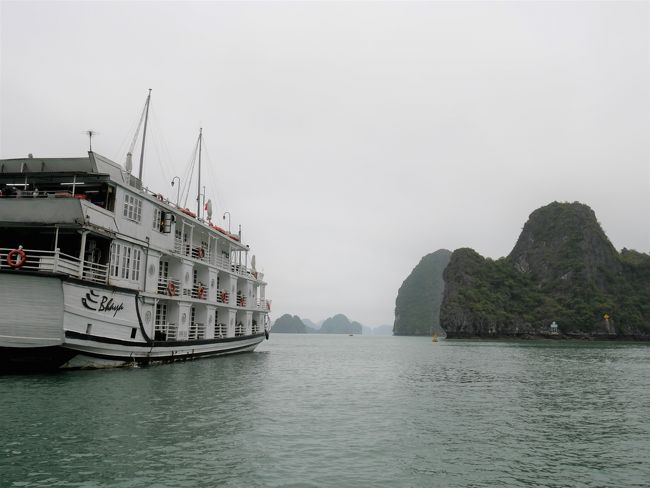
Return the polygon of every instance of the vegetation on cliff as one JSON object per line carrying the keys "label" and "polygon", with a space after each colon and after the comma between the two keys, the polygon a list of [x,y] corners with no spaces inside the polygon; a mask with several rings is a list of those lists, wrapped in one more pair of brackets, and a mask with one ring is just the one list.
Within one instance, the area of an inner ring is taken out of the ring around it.
{"label": "vegetation on cliff", "polygon": [[538,335],[550,333],[549,325],[554,321],[559,325],[559,332],[564,335],[650,337],[650,255],[624,249],[621,253],[617,252],[603,231],[594,213],[588,206],[578,203],[560,203],[554,202],[532,213],[511,253],[507,257],[496,260],[486,259],[470,249],[459,249],[454,252],[444,273],[445,291],[441,311],[441,322],[449,337]]}
{"label": "vegetation on cliff", "polygon": [[443,273],[449,262],[452,253],[444,248],[424,256],[403,283],[398,292],[395,309],[395,320],[393,330],[394,335],[416,335],[445,334],[440,325],[439,315],[444,289]]}

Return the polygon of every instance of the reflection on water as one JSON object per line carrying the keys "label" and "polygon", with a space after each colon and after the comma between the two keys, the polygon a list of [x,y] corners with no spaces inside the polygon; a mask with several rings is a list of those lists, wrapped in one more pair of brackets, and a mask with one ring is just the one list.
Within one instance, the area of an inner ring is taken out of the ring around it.
{"label": "reflection on water", "polygon": [[433,345],[429,338],[292,335],[276,334],[255,353],[179,364],[109,371],[83,371],[31,376],[0,376],[0,467],[4,486],[176,487],[181,486],[443,486],[643,486],[650,477],[650,347],[642,344],[444,341]]}

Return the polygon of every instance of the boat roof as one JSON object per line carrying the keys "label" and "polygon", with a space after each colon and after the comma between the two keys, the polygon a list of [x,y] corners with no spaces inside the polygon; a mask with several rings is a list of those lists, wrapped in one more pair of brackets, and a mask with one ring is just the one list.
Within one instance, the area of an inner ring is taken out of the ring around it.
{"label": "boat roof", "polygon": [[124,183],[137,188],[141,188],[141,184],[139,180],[132,175],[126,173],[122,166],[105,157],[93,152],[88,152],[88,157],[64,158],[41,158],[35,157],[8,159],[0,159],[0,174],[22,174],[29,173],[34,174],[38,173],[101,174],[108,175],[115,181]]}
{"label": "boat roof", "polygon": [[4,159],[0,160],[0,173],[25,173],[46,172],[50,173],[55,172],[78,173],[82,172],[89,173],[94,173],[98,172],[93,160],[89,157],[75,158],[37,158],[31,157],[28,158]]}

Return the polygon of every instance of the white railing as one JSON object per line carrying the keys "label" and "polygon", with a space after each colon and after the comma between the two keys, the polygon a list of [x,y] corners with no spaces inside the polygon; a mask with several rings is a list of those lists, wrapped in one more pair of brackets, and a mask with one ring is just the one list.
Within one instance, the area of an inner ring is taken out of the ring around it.
{"label": "white railing", "polygon": [[190,248],[189,243],[178,238],[175,238],[174,243],[174,252],[175,252],[184,256],[188,256]]}
{"label": "white railing", "polygon": [[236,324],[235,329],[235,336],[243,336],[244,334],[244,328],[243,323],[240,322]]}
{"label": "white railing", "polygon": [[158,340],[155,336],[162,336],[161,339],[167,341],[175,341],[177,337],[177,328],[176,324],[156,324],[154,327],[154,340]]}
{"label": "white railing", "polygon": [[195,247],[191,249],[191,257],[198,260],[206,262],[209,262],[209,257],[210,253],[208,249],[204,247],[200,246],[199,247]]}
{"label": "white railing", "polygon": [[205,338],[205,324],[201,323],[191,323],[189,328],[189,332],[188,339],[191,340],[201,339]]}
{"label": "white railing", "polygon": [[262,310],[269,311],[271,310],[271,302],[270,300],[262,299],[257,299],[255,302],[255,308]]}
{"label": "white railing", "polygon": [[215,255],[211,261],[211,265],[212,264],[224,270],[230,270],[231,263],[230,262],[230,258],[227,257],[223,255]]}
{"label": "white railing", "polygon": [[223,289],[218,289],[217,292],[216,299],[217,303],[229,304],[230,293]]}
{"label": "white railing", "polygon": [[210,264],[224,271],[230,272],[240,276],[255,280],[261,279],[261,274],[254,270],[245,266],[231,263],[230,258],[216,253],[212,253],[208,248],[200,247],[190,247],[189,242],[175,238],[173,252],[183,256],[187,256],[202,262]]}
{"label": "white railing", "polygon": [[28,190],[22,190],[16,189],[14,193],[9,193],[9,194],[0,192],[0,198],[74,198],[85,199],[87,195],[81,194],[74,194],[70,191],[63,190],[61,191],[50,191]]}
{"label": "white railing", "polygon": [[198,282],[193,285],[191,293],[191,297],[197,299],[203,300],[207,300],[208,296],[208,292],[207,287],[200,282]]}
{"label": "white railing", "polygon": [[7,269],[24,270],[33,272],[54,273],[58,273],[65,274],[98,283],[106,283],[108,275],[108,265],[106,265],[84,261],[82,266],[81,260],[76,257],[68,255],[57,250],[52,251],[46,250],[0,248],[0,269]]}
{"label": "white railing", "polygon": [[214,337],[217,338],[223,338],[227,336],[227,324],[223,323],[217,323],[214,327]]}
{"label": "white railing", "polygon": [[157,289],[158,294],[161,294],[169,296],[179,296],[181,293],[181,287],[180,280],[176,279],[168,278],[159,278]]}

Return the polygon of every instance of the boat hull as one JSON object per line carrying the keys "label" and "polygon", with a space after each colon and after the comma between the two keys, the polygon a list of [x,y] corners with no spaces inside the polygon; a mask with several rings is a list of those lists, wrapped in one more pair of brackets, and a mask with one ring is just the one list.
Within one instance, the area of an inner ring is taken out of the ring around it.
{"label": "boat hull", "polygon": [[139,306],[141,299],[135,291],[98,286],[54,276],[32,276],[20,273],[0,273],[0,372],[26,372],[68,369],[118,367],[140,364],[164,363],[253,351],[265,337],[264,333],[232,337],[169,341],[154,341],[141,320]]}
{"label": "boat hull", "polygon": [[0,347],[0,373],[21,373],[44,372],[62,369],[96,369],[167,363],[233,354],[253,351],[263,339],[263,336],[248,336],[225,346],[218,344],[203,348],[189,347],[155,347],[146,352],[121,350],[113,352],[94,346],[92,341],[82,345],[65,344],[61,346],[53,346],[26,348]]}

